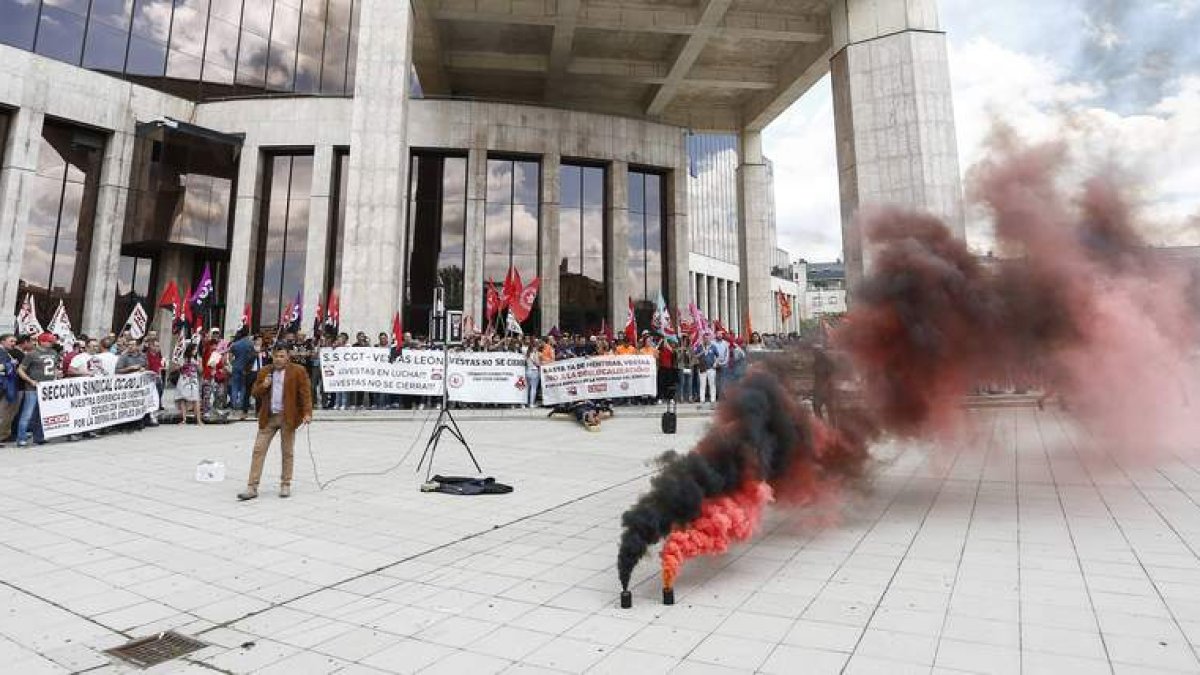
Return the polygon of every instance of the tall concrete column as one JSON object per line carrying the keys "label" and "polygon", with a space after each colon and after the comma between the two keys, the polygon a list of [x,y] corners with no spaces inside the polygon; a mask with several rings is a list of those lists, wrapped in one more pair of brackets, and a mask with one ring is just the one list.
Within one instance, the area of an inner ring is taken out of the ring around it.
{"label": "tall concrete column", "polygon": [[[309,332],[316,305],[319,300],[324,308],[328,306],[328,289],[324,288],[326,272],[329,226],[331,214],[331,202],[334,148],[328,145],[315,147],[310,197],[303,292],[305,307],[303,313],[308,325],[301,328],[305,333]],[[228,327],[233,328],[237,324],[233,324]]]}
{"label": "tall concrete column", "polygon": [[394,313],[400,309],[406,218],[405,200],[409,159],[407,131],[412,38],[412,9],[410,0],[361,0],[356,75],[350,134],[351,141],[342,267],[341,325],[348,331],[364,330],[371,334],[386,330]]}
{"label": "tall concrete column", "polygon": [[664,180],[666,191],[666,249],[664,262],[669,285],[664,294],[668,307],[685,309],[690,293],[687,286],[690,263],[690,232],[687,209],[688,199],[688,161],[685,148],[675,168]]}
{"label": "tall concrete column", "polygon": [[[240,154],[233,228],[228,269],[226,295],[226,306],[223,329],[235,329],[240,322],[244,304],[253,296],[253,286],[256,274],[255,266],[258,250],[258,230],[261,211],[262,180],[265,163],[258,147],[247,145],[242,147]],[[187,271],[180,268],[179,281],[181,294],[185,291]],[[253,306],[254,328],[258,329],[257,318],[260,308]]]}
{"label": "tall concrete column", "polygon": [[[37,168],[44,114],[27,108],[22,108],[11,114],[11,124],[7,153],[0,171],[0,264],[0,331],[11,332],[15,327],[15,313],[29,212],[32,204],[32,187]],[[54,308],[41,308],[42,314],[39,319],[46,322]]]}
{"label": "tall concrete column", "polygon": [[843,241],[847,281],[851,294],[860,282],[870,262],[864,254],[865,243],[855,221],[861,208],[881,204],[894,204],[928,212],[943,218],[958,237],[964,237],[962,198],[945,35],[939,27],[935,0],[834,0],[830,11],[834,54],[831,67],[841,202]]}
{"label": "tall concrete column", "polygon": [[558,269],[560,233],[560,155],[556,153],[547,153],[542,157],[541,172],[541,199],[539,236],[541,280],[539,298],[541,317],[540,333],[545,336],[559,321],[560,293]]}
{"label": "tall concrete column", "polygon": [[718,310],[716,289],[717,279],[711,276],[707,276],[705,285],[706,303],[705,317],[709,320],[716,318]]}
{"label": "tall concrete column", "polygon": [[[82,331],[90,335],[99,335],[108,332],[112,326],[117,288],[120,253],[135,140],[134,134],[122,130],[112,133],[107,141],[103,158],[93,228],[88,277],[82,317]],[[143,306],[147,313],[153,314],[154,306]],[[151,305],[158,298],[151,298]]]}
{"label": "tall concrete column", "polygon": [[742,329],[742,313],[739,300],[740,284],[737,282],[731,282],[731,290],[729,294],[730,310],[730,319],[728,324],[733,331],[740,333]]}
{"label": "tall concrete column", "polygon": [[607,287],[610,316],[609,321],[614,334],[620,332],[626,323],[629,298],[632,294],[628,282],[629,250],[628,175],[628,163],[621,161],[613,161],[609,168],[606,199],[609,221],[608,238],[605,245],[609,258]]}
{"label": "tall concrete column", "polygon": [[763,156],[761,131],[746,130],[742,132],[739,144],[740,161],[737,173],[739,209],[739,222],[740,304],[748,309],[752,325],[771,325],[770,265],[775,243],[770,234],[770,215],[772,210],[770,202],[770,172]]}
{"label": "tall concrete column", "polygon": [[474,139],[469,150],[467,176],[467,199],[465,225],[464,316],[473,317],[477,328],[482,331],[484,327],[483,289],[486,281],[483,277],[483,246],[485,232],[487,163],[486,134]]}
{"label": "tall concrete column", "polygon": [[727,299],[728,301],[728,281],[721,279],[717,279],[717,310],[715,314],[716,318],[720,319],[723,325],[727,326],[729,321]]}

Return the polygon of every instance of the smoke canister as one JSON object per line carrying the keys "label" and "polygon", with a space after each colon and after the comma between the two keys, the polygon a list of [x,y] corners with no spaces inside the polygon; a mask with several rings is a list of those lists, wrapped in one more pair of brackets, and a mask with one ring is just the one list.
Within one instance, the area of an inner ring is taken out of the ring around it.
{"label": "smoke canister", "polygon": [[664,587],[662,591],[663,603],[665,605],[675,605],[675,597],[674,592],[672,587]]}
{"label": "smoke canister", "polygon": [[628,609],[632,607],[632,596],[631,592],[627,590],[623,590],[620,595],[620,608]]}

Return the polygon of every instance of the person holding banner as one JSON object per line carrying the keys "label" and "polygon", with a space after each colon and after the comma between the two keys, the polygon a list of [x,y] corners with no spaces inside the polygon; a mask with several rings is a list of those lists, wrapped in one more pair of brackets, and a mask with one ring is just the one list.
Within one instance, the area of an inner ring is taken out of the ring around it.
{"label": "person holding banner", "polygon": [[28,353],[18,368],[18,375],[23,382],[25,391],[17,427],[17,447],[26,447],[29,442],[31,420],[33,423],[33,436],[36,444],[41,445],[45,443],[42,430],[37,391],[37,383],[57,379],[62,376],[59,352],[52,347],[57,339],[52,333],[43,333],[38,336],[37,347]]}
{"label": "person holding banner", "polygon": [[308,374],[304,368],[291,362],[287,343],[276,343],[272,350],[272,363],[259,373],[252,390],[253,395],[259,400],[258,430],[254,446],[250,472],[246,490],[236,496],[241,501],[256,499],[268,447],[277,433],[281,433],[282,471],[280,480],[279,497],[290,498],[293,467],[295,431],[300,425],[310,423],[312,418],[312,394]]}

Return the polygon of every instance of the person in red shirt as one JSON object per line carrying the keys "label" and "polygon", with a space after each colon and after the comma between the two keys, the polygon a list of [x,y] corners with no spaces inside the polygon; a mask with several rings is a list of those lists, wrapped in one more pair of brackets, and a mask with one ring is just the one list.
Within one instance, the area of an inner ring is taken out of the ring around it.
{"label": "person in red shirt", "polygon": [[144,350],[147,361],[147,370],[155,374],[156,378],[156,386],[159,396],[159,412],[164,409],[161,402],[164,389],[163,373],[164,361],[162,352],[156,334],[150,332],[144,342]]}
{"label": "person in red shirt", "polygon": [[658,369],[657,374],[657,400],[661,401],[674,398],[676,384],[678,380],[678,374],[676,355],[674,346],[669,339],[662,339],[659,344],[657,358]]}

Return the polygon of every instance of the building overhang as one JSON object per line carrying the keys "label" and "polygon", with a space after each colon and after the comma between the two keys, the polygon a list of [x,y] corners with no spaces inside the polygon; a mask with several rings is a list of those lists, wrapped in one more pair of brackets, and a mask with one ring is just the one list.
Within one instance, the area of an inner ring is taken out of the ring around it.
{"label": "building overhang", "polygon": [[705,131],[761,130],[827,72],[832,41],[828,0],[546,0],[539,2],[497,2],[490,0],[414,0],[413,62],[423,91],[428,95],[532,103],[653,120]]}

